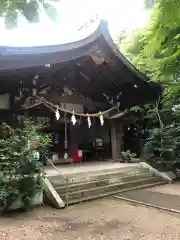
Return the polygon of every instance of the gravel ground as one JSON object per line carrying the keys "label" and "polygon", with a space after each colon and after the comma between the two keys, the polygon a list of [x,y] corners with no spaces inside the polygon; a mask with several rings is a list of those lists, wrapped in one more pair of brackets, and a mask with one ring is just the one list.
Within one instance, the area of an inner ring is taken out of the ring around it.
{"label": "gravel ground", "polygon": [[28,213],[15,214],[11,214],[11,216],[1,217],[0,222],[0,240],[62,240],[66,239],[71,240],[111,240],[161,240],[180,239],[180,215],[175,215],[145,207],[132,205],[123,201],[111,199],[102,199],[72,206],[67,209],[61,210],[57,210],[47,207],[42,207],[34,210]]}

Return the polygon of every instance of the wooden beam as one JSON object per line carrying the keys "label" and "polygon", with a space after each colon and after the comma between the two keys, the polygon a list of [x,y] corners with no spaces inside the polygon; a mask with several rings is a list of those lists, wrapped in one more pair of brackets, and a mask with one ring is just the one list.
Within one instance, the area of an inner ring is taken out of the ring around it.
{"label": "wooden beam", "polygon": [[[90,56],[89,59],[90,65],[91,63],[94,68],[96,72],[96,75],[100,76],[99,77],[99,82],[101,83],[102,87],[102,92],[105,92],[105,89],[103,87],[105,84],[108,85],[108,92],[109,94],[113,94],[115,92],[113,91],[112,90],[112,86],[114,89],[114,85],[112,85],[112,81],[109,81],[109,79],[107,75],[103,73],[105,72],[101,71],[101,65],[99,66],[97,66],[93,60],[92,60]],[[104,81],[105,80],[107,81]]]}
{"label": "wooden beam", "polygon": [[115,119],[124,117],[128,112],[126,111],[121,111],[123,112],[119,112],[115,114],[114,114],[108,118],[112,119]]}
{"label": "wooden beam", "polygon": [[93,102],[90,100],[83,98],[79,96],[61,96],[57,94],[49,94],[45,95],[40,95],[44,97],[45,97],[46,100],[50,101],[55,104],[55,103],[59,104],[57,103],[69,103],[80,104],[91,107],[98,107],[107,108],[108,106],[107,104],[100,102]]}

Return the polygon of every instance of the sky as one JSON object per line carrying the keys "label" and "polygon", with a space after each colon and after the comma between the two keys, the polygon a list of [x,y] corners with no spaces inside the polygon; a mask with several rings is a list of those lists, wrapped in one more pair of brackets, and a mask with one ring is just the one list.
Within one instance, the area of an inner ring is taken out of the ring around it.
{"label": "sky", "polygon": [[121,30],[126,29],[133,29],[138,28],[142,26],[146,23],[148,16],[147,12],[143,8],[143,0],[74,0],[62,0],[55,4],[56,8],[58,11],[58,15],[59,19],[57,23],[55,23],[48,18],[42,8],[40,10],[40,23],[36,24],[32,24],[28,23],[22,15],[19,16],[18,21],[18,28],[13,30],[5,30],[3,19],[0,19],[0,33],[1,31],[0,45],[13,46],[33,46],[48,45],[59,44],[63,43],[72,42],[85,37],[90,34],[96,29],[98,22],[92,24],[86,28],[82,32],[77,30],[90,18],[94,16],[98,15],[98,17],[107,21],[109,29],[111,36],[115,39],[118,35]]}

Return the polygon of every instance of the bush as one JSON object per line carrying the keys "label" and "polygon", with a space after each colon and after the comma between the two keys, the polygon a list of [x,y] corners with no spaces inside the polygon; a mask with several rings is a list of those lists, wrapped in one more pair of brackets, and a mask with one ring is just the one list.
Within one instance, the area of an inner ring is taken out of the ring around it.
{"label": "bush", "polygon": [[26,209],[30,207],[32,199],[38,191],[40,187],[39,177],[44,174],[43,169],[43,165],[39,158],[40,155],[46,153],[51,142],[51,138],[50,135],[44,134],[39,131],[43,126],[43,124],[34,122],[29,122],[21,129],[14,129],[9,126],[5,124],[0,124],[0,190],[0,212],[8,210],[11,205],[15,200],[20,199]]}

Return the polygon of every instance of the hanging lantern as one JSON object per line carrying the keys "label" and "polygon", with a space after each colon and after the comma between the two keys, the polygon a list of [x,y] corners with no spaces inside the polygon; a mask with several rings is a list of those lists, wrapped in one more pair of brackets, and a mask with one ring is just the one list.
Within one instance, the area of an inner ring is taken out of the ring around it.
{"label": "hanging lantern", "polygon": [[35,75],[34,80],[35,80],[39,79],[39,75]]}
{"label": "hanging lantern", "polygon": [[32,81],[32,83],[35,87],[36,85],[36,79],[35,77]]}
{"label": "hanging lantern", "polygon": [[23,96],[22,91],[20,88],[19,92],[19,96],[22,97]]}
{"label": "hanging lantern", "polygon": [[68,146],[68,138],[67,134],[68,136],[67,129],[67,123],[66,118],[66,114],[65,112],[64,118],[64,122],[65,126],[64,131],[65,129],[64,135],[65,133],[64,142],[64,147],[65,151],[64,155],[64,159],[68,159],[68,152],[67,154]]}
{"label": "hanging lantern", "polygon": [[74,114],[74,110],[73,112],[73,115],[71,117],[71,121],[74,126],[76,123],[76,118]]}
{"label": "hanging lantern", "polygon": [[56,120],[59,120],[60,119],[60,115],[59,108],[58,105],[55,113]]}
{"label": "hanging lantern", "polygon": [[23,96],[22,91],[22,81],[20,81],[20,83],[19,96],[22,97]]}
{"label": "hanging lantern", "polygon": [[101,126],[105,125],[104,124],[104,119],[102,114],[100,114],[100,118],[99,116]]}
{"label": "hanging lantern", "polygon": [[33,88],[32,91],[32,96],[36,96],[37,90],[36,92],[36,88]]}
{"label": "hanging lantern", "polygon": [[91,119],[88,115],[87,120],[88,124],[88,128],[91,128],[92,122],[91,123]]}
{"label": "hanging lantern", "polygon": [[68,136],[67,129],[67,123],[66,118],[66,114],[65,112],[64,118],[64,122],[65,126],[64,131],[65,129],[64,136],[65,136],[64,141],[64,148],[67,152],[68,146],[68,138],[67,134]]}
{"label": "hanging lantern", "polygon": [[35,96],[37,92],[36,89],[36,85],[37,81],[35,80],[37,80],[39,76],[37,74],[32,81],[33,88],[32,89],[32,96]]}
{"label": "hanging lantern", "polygon": [[68,154],[67,151],[64,155],[64,159],[68,159]]}

